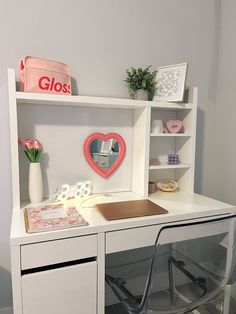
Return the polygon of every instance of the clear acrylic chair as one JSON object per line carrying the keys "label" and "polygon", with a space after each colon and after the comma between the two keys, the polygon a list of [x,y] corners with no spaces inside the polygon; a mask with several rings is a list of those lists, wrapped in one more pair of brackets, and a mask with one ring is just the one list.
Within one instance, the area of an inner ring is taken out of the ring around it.
{"label": "clear acrylic chair", "polygon": [[[224,288],[231,277],[231,274],[235,266],[235,217],[231,217],[192,223],[173,224],[164,226],[158,233],[155,244],[152,249],[152,254],[145,258],[139,253],[142,251],[123,253],[118,257],[116,256],[114,260],[119,262],[115,266],[109,267],[109,262],[106,269],[106,282],[126,311],[131,314],[146,313],[178,314],[190,312],[202,305],[216,300],[220,298],[224,295]],[[131,254],[135,256],[134,260],[130,259]],[[121,256],[123,257],[124,263],[121,262]],[[125,261],[126,257],[128,260],[127,264]]]}

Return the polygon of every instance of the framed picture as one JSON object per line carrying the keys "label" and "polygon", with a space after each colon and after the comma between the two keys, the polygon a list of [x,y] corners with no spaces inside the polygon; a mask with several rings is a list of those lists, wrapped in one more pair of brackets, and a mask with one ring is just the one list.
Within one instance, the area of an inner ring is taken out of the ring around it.
{"label": "framed picture", "polygon": [[188,64],[187,63],[183,63],[181,64],[171,65],[157,68],[157,72],[156,79],[157,87],[153,100],[156,101],[183,101],[185,84],[186,80]]}
{"label": "framed picture", "polygon": [[113,138],[111,138],[105,141],[102,141],[100,152],[101,153],[111,153],[112,149],[113,142]]}

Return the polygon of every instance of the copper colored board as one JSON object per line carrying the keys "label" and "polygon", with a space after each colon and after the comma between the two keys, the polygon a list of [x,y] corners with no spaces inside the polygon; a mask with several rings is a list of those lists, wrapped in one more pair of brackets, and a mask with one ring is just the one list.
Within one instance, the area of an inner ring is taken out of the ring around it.
{"label": "copper colored board", "polygon": [[168,211],[154,203],[148,200],[137,200],[133,201],[127,201],[107,203],[96,204],[95,206],[97,210],[101,213],[106,220],[112,220],[130,218],[146,216],[151,215],[155,215],[164,214],[168,213]]}

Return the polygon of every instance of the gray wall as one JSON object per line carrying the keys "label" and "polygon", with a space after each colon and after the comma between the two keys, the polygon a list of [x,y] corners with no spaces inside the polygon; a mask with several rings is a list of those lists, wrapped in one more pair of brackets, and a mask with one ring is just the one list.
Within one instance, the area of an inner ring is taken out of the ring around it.
{"label": "gray wall", "polygon": [[37,56],[64,61],[71,67],[73,76],[77,79],[80,95],[95,95],[128,97],[128,93],[122,82],[125,77],[125,69],[130,66],[144,66],[152,64],[154,68],[160,65],[165,65],[189,61],[188,85],[199,86],[199,101],[196,166],[196,191],[209,194],[209,177],[205,171],[209,168],[212,133],[212,109],[215,98],[215,89],[218,59],[219,4],[215,0],[151,0],[147,1],[135,0],[85,0],[70,0],[66,2],[61,0],[49,0],[34,1],[30,0],[14,1],[1,0],[0,21],[1,54],[0,63],[0,90],[1,100],[0,111],[1,141],[0,166],[0,278],[0,308],[10,306],[11,300],[9,241],[11,207],[10,156],[7,87],[7,80],[6,71],[8,67],[16,68],[18,59],[26,55]]}
{"label": "gray wall", "polygon": [[[219,68],[215,112],[213,129],[214,135],[213,139],[212,164],[210,175],[211,179],[211,188],[210,195],[215,198],[232,204],[236,205],[236,148],[235,139],[236,131],[235,127],[236,123],[236,99],[235,95],[236,71],[236,64],[235,60],[236,52],[236,39],[235,35],[236,23],[235,15],[236,9],[236,4],[235,0],[222,0],[221,19],[219,49]],[[234,284],[232,290],[232,295],[236,300],[236,284]],[[236,271],[235,269],[234,280],[236,277]]]}
{"label": "gray wall", "polygon": [[220,38],[219,61],[219,70],[217,90],[216,107],[214,121],[214,138],[213,151],[211,181],[211,195],[216,198],[236,205],[236,148],[235,139],[236,131],[235,127],[236,123],[236,95],[235,91],[236,75],[236,64],[235,60],[236,52],[236,38],[234,32],[236,28],[236,21],[235,17],[236,7],[236,2],[233,0],[224,0],[222,3],[221,17]]}

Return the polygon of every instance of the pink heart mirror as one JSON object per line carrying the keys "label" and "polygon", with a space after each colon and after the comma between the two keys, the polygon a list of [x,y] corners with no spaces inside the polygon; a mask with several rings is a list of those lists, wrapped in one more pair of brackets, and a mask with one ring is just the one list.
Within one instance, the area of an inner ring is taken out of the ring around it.
{"label": "pink heart mirror", "polygon": [[116,171],[122,162],[124,158],[126,150],[125,140],[119,134],[115,133],[104,134],[100,133],[94,133],[87,138],[84,144],[84,151],[85,157],[90,166],[102,177],[107,178]]}

